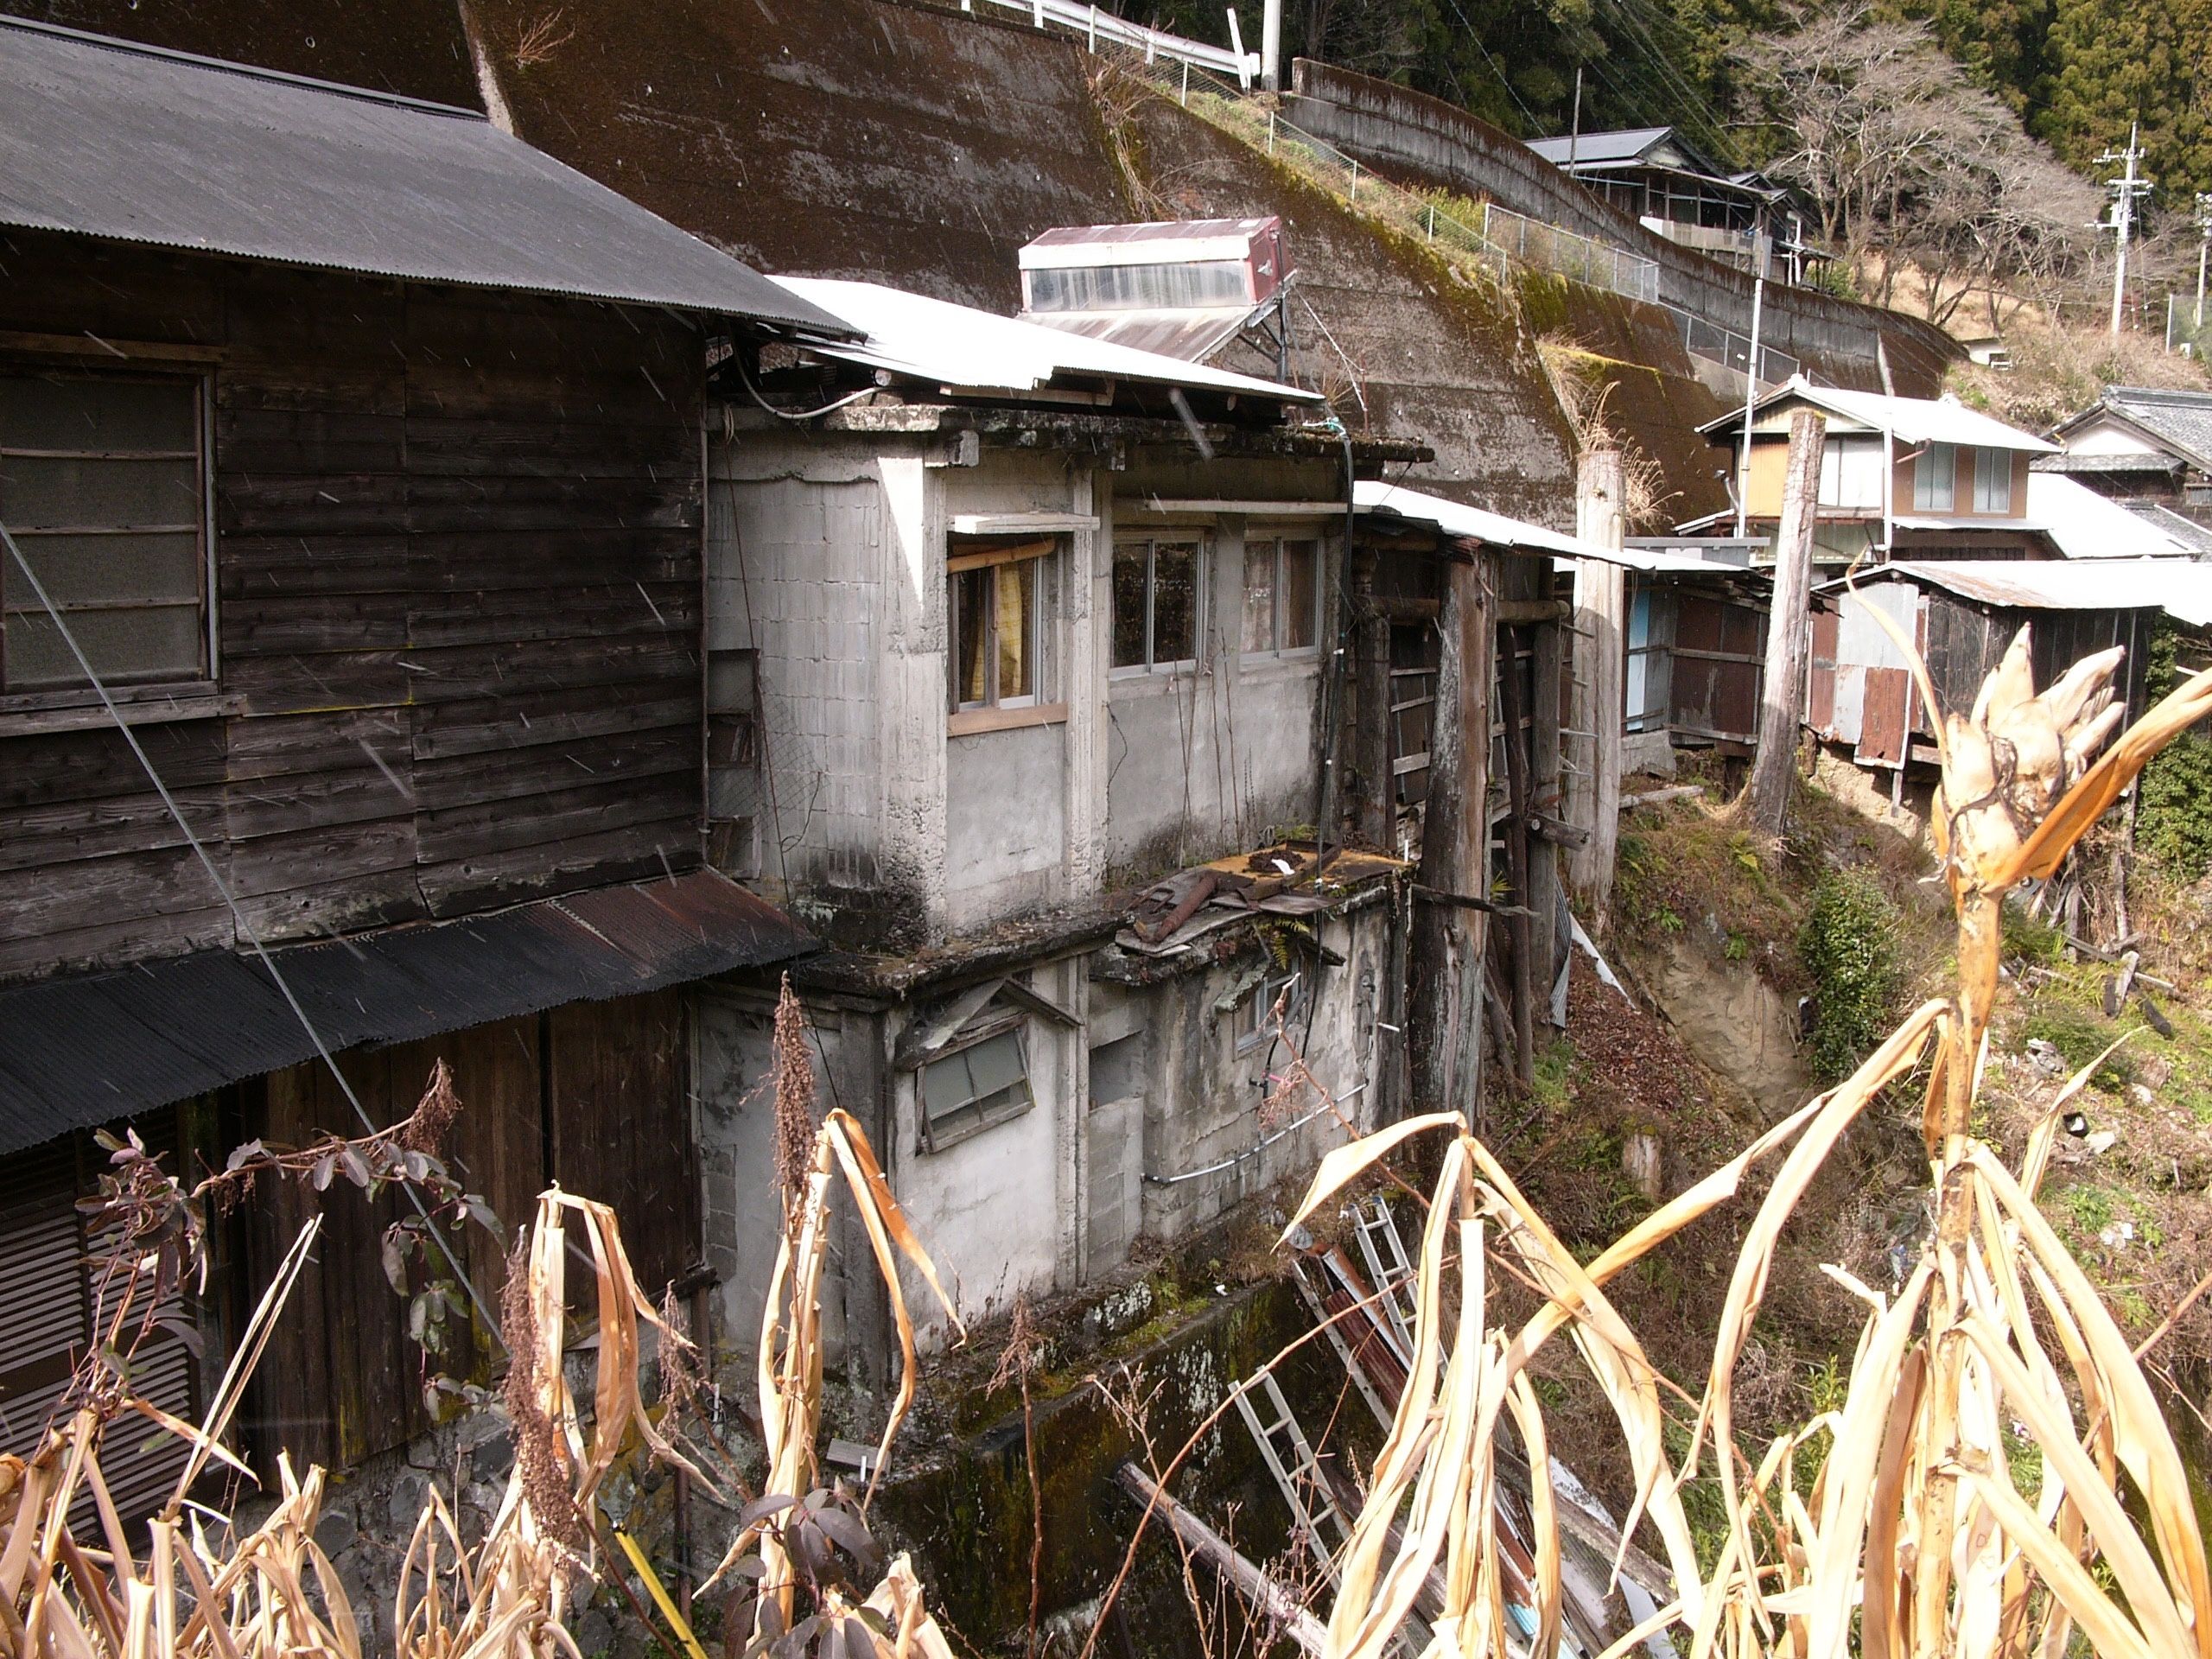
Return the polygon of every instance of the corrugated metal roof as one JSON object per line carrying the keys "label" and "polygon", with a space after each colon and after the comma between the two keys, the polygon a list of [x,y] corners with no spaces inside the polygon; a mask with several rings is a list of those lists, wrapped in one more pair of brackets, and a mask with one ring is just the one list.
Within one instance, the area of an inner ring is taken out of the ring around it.
{"label": "corrugated metal roof", "polygon": [[1710,571],[1720,569],[1702,560],[1639,549],[1609,550],[1567,534],[1382,480],[1357,480],[1354,500],[1361,512],[1383,512],[1430,524],[1448,535],[1471,537],[1488,544],[1552,553],[1566,558],[1591,558],[1647,571]]}
{"label": "corrugated metal roof", "polygon": [[[1863,573],[1855,579],[1859,585],[1902,579],[1932,586],[1970,600],[2001,607],[2083,612],[2160,608],[2191,626],[2212,626],[2212,565],[2166,558],[2092,561],[1894,561]],[[1822,593],[1843,592],[1849,584],[1840,579],[1820,585]]]}
{"label": "corrugated metal roof", "polygon": [[9,18],[0,20],[0,224],[391,276],[679,308],[849,334],[836,319],[631,201],[502,131],[475,112],[327,84]]}
{"label": "corrugated metal roof", "polygon": [[[1788,402],[1801,400],[1875,431],[1887,430],[1908,443],[1942,442],[2045,454],[2055,453],[2057,446],[1969,409],[1954,398],[1928,399],[1907,398],[1813,385],[1797,374],[1761,398],[1754,409],[1754,420]],[[1733,440],[1740,436],[1744,417],[1740,410],[1701,426],[1700,431],[1715,439]]]}
{"label": "corrugated metal roof", "polygon": [[2037,521],[2058,550],[2069,559],[2104,559],[2144,557],[2186,557],[2196,550],[2194,543],[2065,475],[2031,471],[2025,502],[2027,518]]}
{"label": "corrugated metal roof", "polygon": [[1527,141],[1528,147],[1549,162],[1565,167],[1571,152],[1577,165],[1614,162],[1636,159],[1674,134],[1672,126],[1658,126],[1531,139]]}
{"label": "corrugated metal roof", "polygon": [[1253,218],[1164,221],[1052,227],[1034,238],[1024,249],[1107,243],[1110,244],[1221,238],[1247,239],[1268,229],[1278,222],[1275,215]]}
{"label": "corrugated metal roof", "polygon": [[1025,320],[1064,332],[1191,362],[1201,362],[1239,334],[1255,308],[1241,305],[1234,308],[1104,311],[1035,312],[1025,314]]}
{"label": "corrugated metal roof", "polygon": [[823,346],[825,353],[948,386],[975,391],[1033,391],[1064,374],[1168,385],[1313,404],[1322,402],[1321,394],[1237,374],[866,282],[836,279],[777,277],[773,281],[810,302],[833,310],[866,332],[861,344]]}
{"label": "corrugated metal roof", "polygon": [[[401,928],[271,953],[328,1049],[409,1041],[581,1001],[600,1001],[677,984],[736,968],[773,964],[810,951],[816,942],[782,912],[717,874],[702,870],[666,880],[540,900],[481,917]],[[0,1154],[315,1058],[315,1046],[257,958],[219,950],[0,991]]]}

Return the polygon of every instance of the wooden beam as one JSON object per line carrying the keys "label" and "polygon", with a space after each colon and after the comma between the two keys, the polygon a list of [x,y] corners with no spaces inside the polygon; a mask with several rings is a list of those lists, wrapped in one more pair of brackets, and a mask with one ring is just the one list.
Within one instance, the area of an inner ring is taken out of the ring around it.
{"label": "wooden beam", "polygon": [[[1618,843],[1618,805],[1621,766],[1626,606],[1623,567],[1604,560],[1577,561],[1573,711],[1568,723],[1576,731],[1587,734],[1575,759],[1581,769],[1572,772],[1567,821],[1591,830],[1591,842],[1576,851],[1569,865],[1570,881],[1590,909],[1594,932],[1602,937],[1609,926],[1611,890]],[[1583,539],[1617,550],[1624,545],[1624,475],[1622,454],[1616,449],[1592,449],[1580,456],[1577,481],[1577,535]]]}
{"label": "wooden beam", "polygon": [[[1798,734],[1803,713],[1810,648],[1808,603],[1811,551],[1826,427],[1824,416],[1811,408],[1801,408],[1792,416],[1768,636],[1767,660],[1756,747],[1745,799],[1752,822],[1770,835],[1780,835],[1784,827],[1796,774]],[[1909,709],[1905,744],[1910,745]]]}
{"label": "wooden beam", "polygon": [[1566,621],[1571,608],[1563,601],[1546,599],[1502,600],[1497,606],[1497,619],[1499,626],[1530,626]]}
{"label": "wooden beam", "polygon": [[[1489,892],[1489,706],[1494,676],[1494,563],[1486,559],[1441,567],[1445,588],[1419,882],[1434,893],[1484,894]],[[1414,993],[1408,1015],[1414,1105],[1419,1110],[1458,1110],[1473,1125],[1482,1122],[1481,1033],[1483,967],[1487,944],[1487,918],[1478,910],[1433,904],[1415,910],[1409,965]]]}
{"label": "wooden beam", "polygon": [[1511,816],[1505,825],[1505,847],[1509,876],[1523,911],[1508,920],[1512,954],[1511,1010],[1514,1039],[1513,1059],[1516,1077],[1524,1087],[1533,1081],[1535,983],[1534,917],[1526,910],[1530,896],[1530,837],[1529,825],[1528,734],[1523,724],[1525,699],[1520,682],[1517,643],[1510,631],[1500,649],[1498,681],[1505,721],[1503,748]]}
{"label": "wooden beam", "polygon": [[1133,1463],[1123,1462],[1116,1478],[1137,1500],[1161,1516],[1172,1531],[1189,1550],[1212,1567],[1253,1610],[1267,1616],[1301,1652],[1319,1659],[1326,1646],[1326,1628],[1288,1591],[1279,1585]]}

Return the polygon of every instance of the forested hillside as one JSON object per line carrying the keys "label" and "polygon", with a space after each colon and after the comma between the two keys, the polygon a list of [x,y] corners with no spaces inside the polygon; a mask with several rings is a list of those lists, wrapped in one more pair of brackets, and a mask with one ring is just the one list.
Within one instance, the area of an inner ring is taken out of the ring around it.
{"label": "forested hillside", "polygon": [[[1955,221],[1915,233],[1929,247],[1906,250],[1916,264],[1945,265],[1950,245],[1988,242],[1987,226],[1959,225],[1961,207],[2008,194],[2018,200],[1996,239],[2038,244],[2018,257],[2031,280],[2094,259],[2101,153],[2126,144],[2131,121],[2139,120],[2154,192],[2147,228],[2187,244],[2193,279],[2193,193],[2212,188],[2212,0],[2146,5],[2126,0],[1910,0],[1910,3],[1796,5],[1783,0],[1286,0],[1285,51],[1320,58],[1441,95],[1524,137],[1566,132],[1573,120],[1577,67],[1583,68],[1582,129],[1673,124],[1724,161],[1787,176],[1847,222],[1817,227],[1858,254],[1889,240],[1889,220],[1899,215]],[[1120,0],[1120,10],[1203,38],[1226,33],[1215,0]],[[1862,167],[1859,150],[1886,151],[1891,166]],[[1931,179],[1950,180],[1953,202],[1943,202]]]}

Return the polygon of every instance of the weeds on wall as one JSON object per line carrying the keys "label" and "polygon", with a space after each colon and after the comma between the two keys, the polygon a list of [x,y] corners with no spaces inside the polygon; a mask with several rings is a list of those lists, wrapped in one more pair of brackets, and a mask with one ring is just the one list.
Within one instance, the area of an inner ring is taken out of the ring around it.
{"label": "weeds on wall", "polygon": [[1903,981],[1897,945],[1902,918],[1876,881],[1856,870],[1826,873],[1815,886],[1810,911],[1800,933],[1798,954],[1815,989],[1808,1058],[1817,1077],[1834,1081],[1847,1076],[1876,1046],[1895,1014]]}

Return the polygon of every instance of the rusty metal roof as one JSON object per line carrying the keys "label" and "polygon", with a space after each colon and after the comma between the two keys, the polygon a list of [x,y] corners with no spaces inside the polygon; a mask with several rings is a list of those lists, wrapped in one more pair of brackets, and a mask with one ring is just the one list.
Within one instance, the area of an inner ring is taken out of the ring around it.
{"label": "rusty metal roof", "polygon": [[381,276],[676,308],[850,334],[838,321],[645,209],[496,127],[480,113],[9,18],[0,20],[0,224]]}
{"label": "rusty metal roof", "polygon": [[[2005,608],[2085,612],[2160,608],[2191,626],[2212,626],[2212,564],[2171,557],[2079,561],[1962,560],[1959,561],[1891,561],[1853,578],[1858,585],[1903,578],[1980,602]],[[1840,579],[1820,585],[1821,593],[1842,593],[1850,583]]]}
{"label": "rusty metal roof", "polygon": [[[480,917],[390,929],[357,938],[283,948],[271,955],[329,1050],[410,1041],[581,1001],[601,1001],[678,984],[735,968],[772,965],[812,951],[816,941],[785,915],[718,874],[702,870],[664,880],[543,899]],[[0,991],[0,1154],[315,1058],[315,1046],[257,959],[239,952],[213,951]]]}

